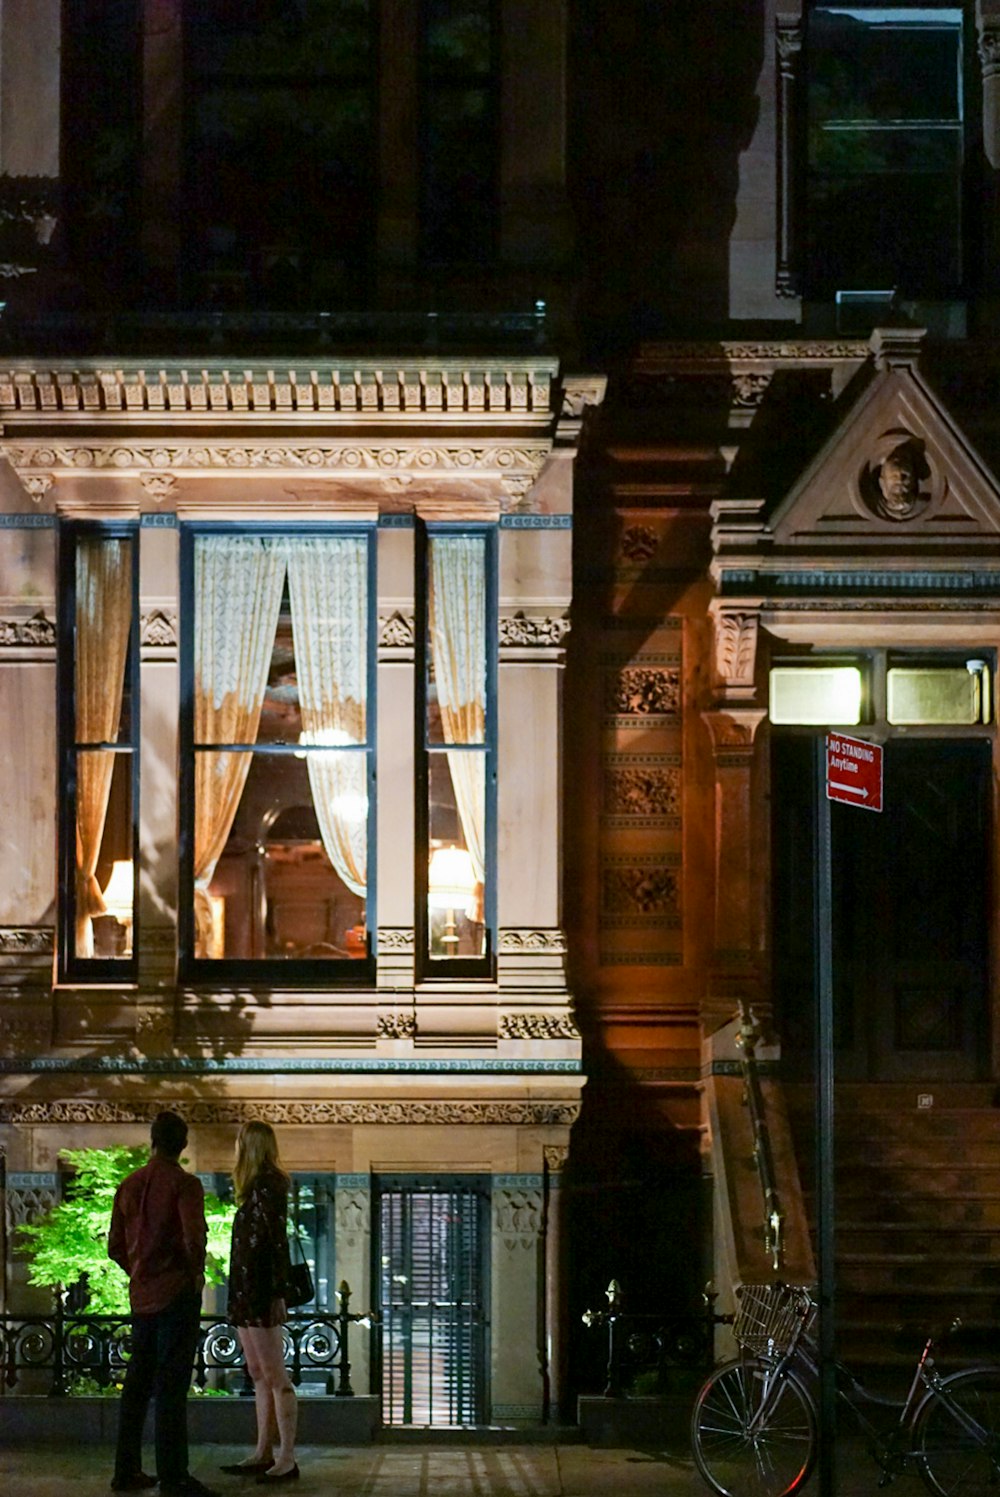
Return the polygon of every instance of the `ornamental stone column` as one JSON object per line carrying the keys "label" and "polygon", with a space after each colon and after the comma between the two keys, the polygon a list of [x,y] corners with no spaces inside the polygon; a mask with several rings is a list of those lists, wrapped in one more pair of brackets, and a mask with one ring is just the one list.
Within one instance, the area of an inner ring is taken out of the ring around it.
{"label": "ornamental stone column", "polygon": [[565,1313],[562,1261],[564,1228],[564,1206],[563,1175],[569,1151],[566,1146],[546,1145],[543,1150],[545,1167],[545,1352],[547,1376],[546,1413],[547,1423],[560,1422],[565,1381],[563,1326]]}

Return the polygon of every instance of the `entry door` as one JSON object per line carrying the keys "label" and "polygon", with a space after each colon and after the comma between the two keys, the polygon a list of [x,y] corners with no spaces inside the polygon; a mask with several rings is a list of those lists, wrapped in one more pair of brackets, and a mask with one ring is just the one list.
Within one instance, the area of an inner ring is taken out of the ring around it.
{"label": "entry door", "polygon": [[[889,740],[885,747],[883,813],[832,804],[834,993],[838,1075],[846,1080],[973,1080],[988,1070],[987,1048],[990,796],[990,745],[984,740]],[[772,763],[774,818],[774,965],[777,1008],[787,1049],[808,1053],[815,1010],[812,831],[816,791],[812,739],[776,736]]]}
{"label": "entry door", "polygon": [[379,1293],[383,1421],[390,1424],[469,1425],[485,1423],[486,1397],[488,1194],[487,1182],[473,1176],[431,1181],[381,1178],[378,1182],[377,1281]]}

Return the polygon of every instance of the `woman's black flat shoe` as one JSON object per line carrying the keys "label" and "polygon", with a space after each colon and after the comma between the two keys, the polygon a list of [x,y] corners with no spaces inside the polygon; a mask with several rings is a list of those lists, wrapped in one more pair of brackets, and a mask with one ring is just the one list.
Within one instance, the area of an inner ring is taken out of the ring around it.
{"label": "woman's black flat shoe", "polygon": [[241,1476],[259,1476],[270,1469],[274,1461],[261,1462],[227,1464],[220,1466],[220,1470],[226,1474]]}
{"label": "woman's black flat shoe", "polygon": [[265,1486],[270,1486],[299,1479],[300,1474],[298,1465],[294,1464],[292,1468],[287,1472],[276,1475],[261,1474],[257,1478],[257,1484]]}

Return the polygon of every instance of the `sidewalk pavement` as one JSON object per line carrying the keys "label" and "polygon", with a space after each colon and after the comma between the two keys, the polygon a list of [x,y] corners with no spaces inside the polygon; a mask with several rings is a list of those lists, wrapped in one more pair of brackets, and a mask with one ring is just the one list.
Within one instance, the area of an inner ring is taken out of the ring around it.
{"label": "sidewalk pavement", "polygon": [[[347,1497],[707,1497],[709,1491],[695,1469],[688,1450],[595,1449],[582,1444],[530,1445],[449,1445],[428,1435],[428,1444],[377,1444],[351,1448],[307,1447],[298,1450],[301,1479],[287,1488],[296,1497],[316,1497],[333,1493]],[[95,1497],[108,1493],[113,1453],[108,1446],[65,1447],[53,1446],[0,1450],[0,1497]],[[219,1493],[240,1497],[258,1489],[253,1482],[220,1474],[219,1464],[244,1458],[246,1449],[219,1445],[199,1445],[191,1449],[190,1471]],[[838,1443],[837,1497],[875,1497],[878,1473],[857,1440]],[[915,1473],[905,1473],[893,1487],[894,1497],[916,1497],[923,1489]],[[818,1497],[818,1477],[814,1474],[804,1491]]]}

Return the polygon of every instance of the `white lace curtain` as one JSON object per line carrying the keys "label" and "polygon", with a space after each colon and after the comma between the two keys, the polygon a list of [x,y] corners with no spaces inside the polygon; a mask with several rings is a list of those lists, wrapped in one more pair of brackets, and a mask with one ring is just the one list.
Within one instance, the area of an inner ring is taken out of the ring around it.
{"label": "white lace curtain", "polygon": [[[479,536],[434,536],[431,541],[431,582],[429,620],[437,694],[445,743],[475,745],[485,743],[486,705],[486,590],[485,541]],[[485,877],[485,752],[455,750],[446,755],[456,798],[458,814],[477,885],[477,918],[482,919],[482,894]]]}
{"label": "white lace curtain", "polygon": [[[367,640],[367,547],[362,537],[322,538],[294,538],[287,542],[289,593],[304,743],[320,745],[362,745],[366,736]],[[367,764],[363,752],[306,752],[310,786],[325,852],[344,883],[358,896],[365,896],[367,881]]]}
{"label": "white lace curtain", "polygon": [[[96,536],[79,538],[75,558],[76,613],[75,622],[75,735],[77,744],[117,742],[119,732],[132,611],[132,550],[130,541]],[[77,752],[76,827],[76,956],[94,956],[92,916],[105,912],[105,903],[95,874],[102,844],[116,754],[110,751],[93,750]]]}
{"label": "white lace curtain", "polygon": [[[288,578],[304,740],[319,745],[365,743],[367,632],[367,547],[363,537],[308,537],[292,538],[200,536],[195,547],[196,626],[195,631],[195,742],[255,744],[286,574]],[[311,791],[325,851],[342,881],[358,895],[365,894],[367,830],[366,754],[337,752],[307,753]],[[252,759],[250,752],[201,752],[196,753],[194,853],[196,952],[206,955],[213,917],[208,888],[237,812]]]}

